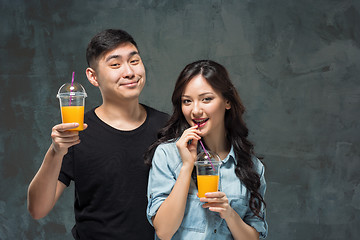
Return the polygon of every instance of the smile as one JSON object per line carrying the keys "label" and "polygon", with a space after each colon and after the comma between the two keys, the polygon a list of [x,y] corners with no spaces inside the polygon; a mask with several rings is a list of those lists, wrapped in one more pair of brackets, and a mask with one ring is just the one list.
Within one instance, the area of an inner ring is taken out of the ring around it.
{"label": "smile", "polygon": [[209,119],[210,118],[205,118],[207,119],[195,119],[197,120],[193,119],[193,121],[194,123],[199,126],[199,128],[204,126]]}
{"label": "smile", "polygon": [[121,83],[120,86],[133,87],[137,85],[140,79],[141,78],[138,79],[135,81]]}

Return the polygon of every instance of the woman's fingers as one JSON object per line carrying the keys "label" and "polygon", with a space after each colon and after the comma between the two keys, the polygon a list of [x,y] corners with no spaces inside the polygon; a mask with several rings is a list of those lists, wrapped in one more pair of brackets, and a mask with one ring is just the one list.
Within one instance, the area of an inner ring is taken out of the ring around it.
{"label": "woman's fingers", "polygon": [[196,159],[196,151],[197,143],[200,138],[199,133],[198,126],[194,126],[185,130],[178,141],[177,140],[176,145],[179,151],[183,164],[189,164],[193,165]]}
{"label": "woman's fingers", "polygon": [[228,198],[227,198],[225,193],[221,192],[209,192],[205,194],[205,197],[201,198],[200,197],[200,201],[206,203],[202,206],[205,207],[214,206],[219,204],[223,204],[228,205]]}
{"label": "woman's fingers", "polygon": [[205,193],[206,197],[204,198],[200,198],[201,203],[202,202],[206,202],[201,206],[204,208],[208,208],[210,211],[219,213],[221,218],[225,219],[226,218],[231,214],[232,209],[226,196],[225,193],[219,192],[212,192],[210,193]]}
{"label": "woman's fingers", "polygon": [[[177,143],[177,146],[180,147],[188,147],[189,143],[191,144],[192,142],[192,140],[198,140],[202,138],[199,135],[199,131],[197,128],[197,126],[194,126],[185,130],[180,138]],[[197,144],[197,141],[196,142]]]}

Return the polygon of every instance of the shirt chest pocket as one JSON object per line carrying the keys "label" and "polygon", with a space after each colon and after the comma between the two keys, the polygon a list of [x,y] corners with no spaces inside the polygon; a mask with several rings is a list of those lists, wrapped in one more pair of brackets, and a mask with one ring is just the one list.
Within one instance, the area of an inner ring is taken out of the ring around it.
{"label": "shirt chest pocket", "polygon": [[201,233],[205,232],[206,224],[206,220],[205,209],[202,208],[202,204],[199,200],[196,195],[190,194],[189,193],[187,200],[187,202],[184,217],[182,222],[180,226],[180,228],[184,228],[182,229],[189,231],[201,232]]}

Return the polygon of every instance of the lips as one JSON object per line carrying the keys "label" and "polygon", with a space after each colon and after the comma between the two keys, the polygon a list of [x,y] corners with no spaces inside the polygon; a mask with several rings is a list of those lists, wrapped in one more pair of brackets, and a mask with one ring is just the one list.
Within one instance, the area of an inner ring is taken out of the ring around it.
{"label": "lips", "polygon": [[134,81],[133,82],[123,83],[119,85],[121,86],[129,86],[136,85],[138,81]]}
{"label": "lips", "polygon": [[141,78],[139,76],[139,78],[133,81],[123,82],[119,85],[121,86],[129,86],[129,87],[137,85],[137,84]]}
{"label": "lips", "polygon": [[207,119],[193,119],[193,122],[200,127],[203,127],[209,119],[210,118],[205,118]]}

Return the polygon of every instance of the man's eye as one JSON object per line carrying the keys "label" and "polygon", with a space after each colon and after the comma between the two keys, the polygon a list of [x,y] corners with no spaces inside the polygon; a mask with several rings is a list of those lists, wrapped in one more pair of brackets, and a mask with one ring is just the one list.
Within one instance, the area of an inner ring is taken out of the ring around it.
{"label": "man's eye", "polygon": [[121,65],[119,63],[115,63],[110,65],[113,67],[117,67]]}
{"label": "man's eye", "polygon": [[133,59],[135,60],[131,60],[130,63],[133,64],[138,64],[139,62],[139,60],[137,59]]}

